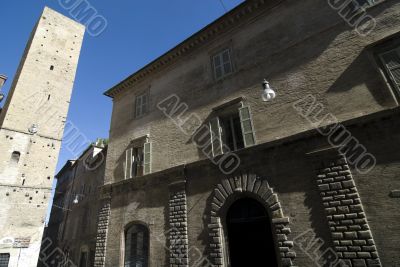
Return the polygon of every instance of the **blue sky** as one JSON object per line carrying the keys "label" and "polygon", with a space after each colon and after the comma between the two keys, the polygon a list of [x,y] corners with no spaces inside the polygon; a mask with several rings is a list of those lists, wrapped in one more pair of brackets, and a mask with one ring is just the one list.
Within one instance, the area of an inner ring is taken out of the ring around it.
{"label": "blue sky", "polygon": [[[242,0],[141,0],[115,0],[111,1],[89,0],[90,4],[107,20],[108,25],[105,31],[96,38],[86,34],[83,45],[73,92],[68,118],[88,139],[95,140],[99,137],[108,137],[109,126],[111,117],[112,100],[102,95],[105,91],[199,30],[242,2]],[[29,36],[44,7],[47,6],[67,16],[72,17],[60,4],[59,0],[10,0],[1,2],[0,17],[1,32],[0,45],[0,73],[7,75],[9,79],[2,91],[7,93],[23,52]],[[67,160],[76,157],[63,146],[60,155],[57,170],[61,168]]]}
{"label": "blue sky", "polygon": [[[134,1],[120,0],[108,1],[90,0],[90,4],[107,20],[108,26],[102,34],[94,38],[86,33],[80,59],[71,103],[68,118],[89,140],[94,140],[98,137],[107,137],[111,115],[112,100],[103,96],[103,92],[162,54],[225,13],[225,9],[219,0],[158,0]],[[23,52],[30,33],[39,16],[46,5],[71,18],[68,10],[63,9],[58,0],[29,0],[9,0],[2,2],[0,20],[2,27],[0,46],[1,55],[0,72],[5,74],[10,78],[3,89],[7,93]],[[57,170],[61,168],[66,161],[75,156],[64,147],[61,152]],[[228,10],[238,5],[242,0],[222,0],[223,4]]]}

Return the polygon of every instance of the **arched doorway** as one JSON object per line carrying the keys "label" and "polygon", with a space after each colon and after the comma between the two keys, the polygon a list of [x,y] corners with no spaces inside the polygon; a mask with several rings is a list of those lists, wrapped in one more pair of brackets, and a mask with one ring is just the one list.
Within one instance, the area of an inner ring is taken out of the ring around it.
{"label": "arched doorway", "polygon": [[242,198],[233,203],[228,210],[226,220],[228,234],[230,267],[244,267],[249,266],[256,267],[260,266],[276,267],[278,266],[277,262],[275,245],[272,234],[270,220],[266,209],[257,201],[251,198]]}

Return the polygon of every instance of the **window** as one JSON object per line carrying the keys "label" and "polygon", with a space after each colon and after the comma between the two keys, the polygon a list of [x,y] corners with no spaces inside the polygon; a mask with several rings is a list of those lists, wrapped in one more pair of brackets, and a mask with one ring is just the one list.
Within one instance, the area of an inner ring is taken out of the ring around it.
{"label": "window", "polygon": [[87,262],[88,264],[88,252],[86,251],[81,251],[79,266],[80,267],[86,267],[88,266]]}
{"label": "window", "polygon": [[383,52],[379,55],[385,69],[385,74],[388,79],[392,85],[397,91],[399,94],[400,90],[400,46],[395,49]]}
{"label": "window", "polygon": [[233,67],[231,57],[231,53],[230,49],[226,49],[222,51],[213,56],[212,60],[213,62],[213,66],[215,78],[217,80],[222,78],[233,72]]}
{"label": "window", "polygon": [[351,20],[359,11],[364,9],[374,4],[375,2],[375,0],[350,0],[352,1],[348,1],[344,6],[341,11],[344,16],[344,13],[345,11],[349,12],[345,15],[346,17],[347,18]]}
{"label": "window", "polygon": [[143,116],[148,112],[149,106],[149,94],[147,91],[146,93],[136,96],[135,105],[135,118],[138,118]]}
{"label": "window", "polygon": [[251,146],[255,144],[255,138],[251,116],[249,107],[235,106],[223,111],[217,116],[210,121],[211,140],[213,153],[214,156]]}
{"label": "window", "polygon": [[142,176],[151,172],[151,143],[147,142],[140,146],[134,146],[126,150],[125,155],[125,179],[128,179]]}
{"label": "window", "polygon": [[18,163],[20,159],[21,153],[17,151],[14,151],[11,156],[11,161],[16,164]]}
{"label": "window", "polygon": [[222,142],[228,146],[231,151],[233,151],[244,148],[244,144],[242,131],[241,128],[240,117],[238,113],[237,112],[224,117],[220,117],[220,122],[222,131],[221,134],[221,138]]}
{"label": "window", "polygon": [[148,267],[149,245],[149,231],[144,225],[136,224],[131,226],[126,230],[125,237],[125,260],[124,267]]}
{"label": "window", "polygon": [[9,253],[0,253],[0,267],[8,267],[9,263],[10,255]]}

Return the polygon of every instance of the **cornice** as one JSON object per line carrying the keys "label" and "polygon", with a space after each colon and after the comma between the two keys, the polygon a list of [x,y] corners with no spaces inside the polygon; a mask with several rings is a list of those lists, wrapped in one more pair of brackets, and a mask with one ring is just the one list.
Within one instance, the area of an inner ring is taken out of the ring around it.
{"label": "cornice", "polygon": [[239,23],[242,22],[244,17],[247,17],[255,11],[266,5],[268,1],[262,0],[247,0],[223,16],[201,30],[161,56],[124,80],[104,93],[104,95],[113,98],[119,93],[137,83],[141,81],[148,76],[170,65],[175,62],[181,57],[188,54],[201,45],[205,43],[222,32],[233,27]]}

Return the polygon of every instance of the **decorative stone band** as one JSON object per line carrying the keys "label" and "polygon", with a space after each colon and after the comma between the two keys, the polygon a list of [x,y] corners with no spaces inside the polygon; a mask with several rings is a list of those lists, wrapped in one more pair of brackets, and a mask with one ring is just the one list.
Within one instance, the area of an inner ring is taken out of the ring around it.
{"label": "decorative stone band", "polygon": [[309,154],[314,157],[314,162],[317,169],[317,183],[325,210],[333,241],[333,245],[339,259],[340,259],[350,267],[375,266],[381,266],[377,250],[364,211],[361,200],[347,161],[344,155],[340,154],[336,148],[326,150]]}
{"label": "decorative stone band", "polygon": [[260,178],[253,174],[244,174],[229,179],[225,179],[215,188],[211,206],[210,224],[208,225],[210,241],[210,260],[215,266],[222,267],[226,265],[224,257],[223,245],[223,228],[221,222],[223,214],[229,207],[230,199],[240,198],[241,195],[251,196],[261,202],[267,210],[271,218],[277,247],[280,252],[278,256],[278,261],[280,261],[280,266],[294,266],[293,264],[296,254],[293,250],[293,242],[288,240],[288,236],[291,232],[289,225],[289,218],[283,216],[283,212],[277,195],[269,185],[265,179]]}
{"label": "decorative stone band", "polygon": [[102,207],[99,212],[98,219],[98,227],[96,240],[95,259],[94,263],[94,267],[104,267],[105,265],[105,260],[106,246],[108,229],[109,221],[110,214],[111,202],[110,200],[104,200],[104,203]]}
{"label": "decorative stone band", "polygon": [[169,233],[169,241],[170,263],[171,267],[189,267],[188,250],[188,244],[187,221],[187,203],[185,186],[185,182],[179,182],[170,185],[169,213],[169,222],[170,226]]}

